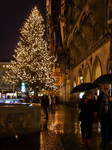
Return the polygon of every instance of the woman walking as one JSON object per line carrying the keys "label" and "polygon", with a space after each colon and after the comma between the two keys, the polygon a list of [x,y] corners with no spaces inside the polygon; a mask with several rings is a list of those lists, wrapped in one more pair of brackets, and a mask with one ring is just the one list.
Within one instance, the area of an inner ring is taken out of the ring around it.
{"label": "woman walking", "polygon": [[81,121],[81,127],[82,139],[82,143],[86,143],[88,145],[90,144],[88,140],[89,139],[91,139],[92,135],[92,127],[94,114],[96,105],[96,101],[95,99],[92,91],[87,91],[81,100],[80,99],[79,106],[78,106],[80,110],[81,108],[81,111],[79,117],[79,121]]}

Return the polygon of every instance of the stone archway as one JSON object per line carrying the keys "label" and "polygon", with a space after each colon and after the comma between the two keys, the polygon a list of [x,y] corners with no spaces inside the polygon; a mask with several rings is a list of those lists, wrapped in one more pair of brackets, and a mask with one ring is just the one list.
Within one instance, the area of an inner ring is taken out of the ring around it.
{"label": "stone archway", "polygon": [[93,70],[92,77],[93,81],[98,78],[98,77],[102,75],[102,68],[100,60],[97,56],[96,58],[93,65]]}
{"label": "stone archway", "polygon": [[84,72],[84,83],[91,82],[91,76],[89,64],[88,66],[87,64]]}

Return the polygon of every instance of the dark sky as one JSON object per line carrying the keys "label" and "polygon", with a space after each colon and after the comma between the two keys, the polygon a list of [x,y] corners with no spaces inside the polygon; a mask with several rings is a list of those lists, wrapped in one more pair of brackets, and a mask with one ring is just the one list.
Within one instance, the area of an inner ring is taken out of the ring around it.
{"label": "dark sky", "polygon": [[20,35],[21,37],[20,30],[20,29],[23,25],[23,24],[30,14],[32,9],[34,6],[38,6],[37,7],[44,19],[44,25],[46,21],[46,14],[45,16],[46,10],[46,0],[0,0],[0,61],[2,61],[5,57],[6,61],[8,58],[9,60],[13,58],[14,50],[17,45],[17,44],[19,40]]}

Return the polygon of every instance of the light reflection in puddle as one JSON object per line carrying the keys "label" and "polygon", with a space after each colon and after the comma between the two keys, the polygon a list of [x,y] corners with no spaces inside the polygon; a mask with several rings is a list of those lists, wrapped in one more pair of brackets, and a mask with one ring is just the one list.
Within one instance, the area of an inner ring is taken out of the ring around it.
{"label": "light reflection in puddle", "polygon": [[81,134],[80,123],[77,118],[76,120],[74,116],[74,119],[72,115],[67,113],[63,113],[62,111],[54,111],[56,112],[52,114],[52,112],[50,112],[50,118],[54,119],[52,120],[54,121],[50,122],[49,123],[47,126],[47,127],[49,130],[53,130],[57,133],[64,134],[68,133],[66,134],[73,134],[73,133],[77,134]]}
{"label": "light reflection in puddle", "polygon": [[[52,111],[50,114],[50,118],[54,121],[50,121],[48,125],[47,124],[47,128],[50,130],[54,130],[58,135],[58,133],[63,134],[67,134],[65,133],[70,134],[74,134],[72,133],[79,135],[81,135],[81,123],[82,122],[78,121],[78,117],[76,120],[75,115],[73,116],[70,114],[60,111],[54,111],[56,112],[52,114]],[[96,124],[92,124],[94,125],[94,131],[97,131],[99,134],[101,131],[101,127],[100,123]]]}

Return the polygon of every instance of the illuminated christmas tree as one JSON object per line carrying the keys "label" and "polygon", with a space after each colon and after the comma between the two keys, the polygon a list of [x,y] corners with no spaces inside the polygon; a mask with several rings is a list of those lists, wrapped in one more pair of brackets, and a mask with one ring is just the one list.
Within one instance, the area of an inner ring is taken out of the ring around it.
{"label": "illuminated christmas tree", "polygon": [[38,7],[34,7],[29,17],[24,24],[24,25],[21,30],[22,37],[20,37],[20,41],[19,41],[15,50],[16,55],[14,55],[15,60],[11,61],[7,74],[7,78],[5,80],[6,83],[10,83],[12,80],[14,85],[15,84],[18,83],[18,80],[22,80],[21,81],[26,83],[27,84],[31,87],[31,86],[35,89],[36,87],[43,88],[49,90],[55,89],[56,88],[54,85],[55,80],[52,76],[52,69],[54,64],[53,59],[53,57],[49,55],[49,53],[47,49],[47,45],[43,38],[44,32],[43,18],[37,8]]}
{"label": "illuminated christmas tree", "polygon": [[18,84],[18,80],[17,75],[13,70],[13,68],[17,69],[14,67],[16,67],[13,60],[12,62],[11,60],[11,65],[8,65],[8,66],[6,73],[8,75],[4,78],[3,79],[5,82],[11,86],[16,85]]}

